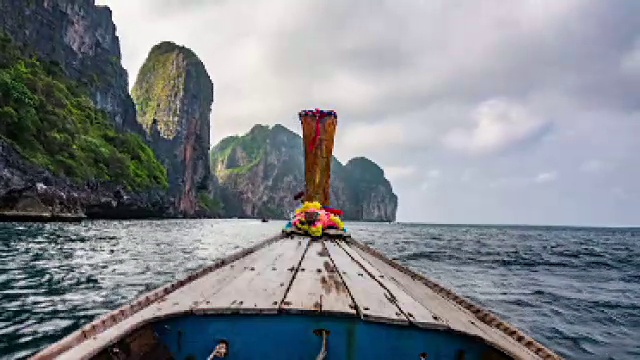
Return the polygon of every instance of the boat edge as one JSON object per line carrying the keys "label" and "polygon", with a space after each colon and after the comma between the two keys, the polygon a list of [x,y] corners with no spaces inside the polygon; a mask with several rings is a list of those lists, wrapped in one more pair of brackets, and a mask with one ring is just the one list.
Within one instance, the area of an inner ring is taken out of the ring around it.
{"label": "boat edge", "polygon": [[[278,241],[285,237],[283,234],[276,234],[257,243],[247,248],[243,248],[227,256],[215,260],[213,264],[204,267],[197,271],[191,273],[182,279],[159,287],[138,297],[132,302],[126,304],[99,317],[56,342],[32,355],[29,359],[34,360],[45,360],[54,359],[74,347],[80,344],[86,340],[103,332],[177,290],[209,273],[238,260],[270,244]],[[114,339],[113,343],[119,341],[119,339]]]}
{"label": "boat edge", "polygon": [[377,250],[363,243],[352,238],[348,238],[343,241],[359,248],[363,251],[380,260],[397,270],[409,276],[413,279],[417,279],[437,294],[450,301],[455,303],[471,313],[476,318],[485,324],[500,331],[543,359],[550,359],[559,360],[563,358],[528,335],[484,308],[461,296],[421,274],[397,263],[388,258]]}
{"label": "boat edge", "polygon": [[[53,344],[41,350],[29,359],[42,360],[54,359],[87,340],[109,329],[188,284],[222,267],[234,262],[271,244],[291,236],[283,234],[278,234],[229,255],[215,260],[212,264],[194,272],[182,279],[155,289],[138,297],[133,301],[97,318],[89,323]],[[504,321],[492,313],[455,293],[423,275],[416,272],[388,258],[377,250],[353,238],[342,238],[344,242],[354,246],[413,279],[418,280],[437,294],[468,311],[476,318],[488,326],[500,331],[542,359],[562,359],[562,358],[512,325]],[[164,315],[159,318],[149,318],[133,326],[138,328],[156,320],[178,316],[182,312]],[[220,309],[209,309],[209,311],[195,311],[194,314],[202,315],[209,314],[232,314],[238,311],[215,311]],[[314,314],[314,311],[289,310],[284,313],[299,314]],[[121,340],[123,334],[110,341],[108,346]],[[497,346],[502,351],[508,351],[498,344],[489,341],[493,346]],[[279,313],[281,309],[270,312],[259,311],[256,313]],[[361,319],[375,322],[378,319]],[[476,337],[471,334],[461,332],[469,336]],[[337,317],[345,314],[332,314]],[[450,327],[448,330],[458,332]]]}

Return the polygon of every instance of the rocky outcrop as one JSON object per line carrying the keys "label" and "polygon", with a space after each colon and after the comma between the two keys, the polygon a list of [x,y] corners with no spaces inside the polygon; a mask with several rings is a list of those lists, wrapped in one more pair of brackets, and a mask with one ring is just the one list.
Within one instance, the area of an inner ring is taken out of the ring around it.
{"label": "rocky outcrop", "polygon": [[358,157],[348,161],[344,168],[345,175],[342,176],[346,185],[346,207],[353,218],[368,220],[372,220],[395,221],[397,206],[397,196],[393,195],[392,187],[389,181],[385,178],[383,170],[376,164],[367,158],[362,157]]}
{"label": "rocky outcrop", "polygon": [[213,85],[203,64],[191,50],[170,42],[163,42],[152,48],[137,77],[132,93],[136,106],[138,120],[147,133],[147,139],[159,160],[167,167],[170,193],[176,197],[176,206],[179,212],[186,216],[196,216],[206,211],[205,201],[211,198],[211,180],[209,164],[210,132],[210,116],[213,99]]}
{"label": "rocky outcrop", "polygon": [[[304,189],[304,155],[301,137],[280,125],[276,125],[271,128],[261,125],[255,125],[246,135],[228,137],[219,142],[211,151],[211,162],[212,170],[219,184],[216,196],[223,202],[226,216],[285,218],[300,204],[293,199],[294,194]],[[350,160],[345,167],[334,157],[332,161],[331,174],[331,205],[344,211],[346,220],[380,221],[395,221],[397,206],[397,198],[383,172],[376,164],[365,158],[357,158]]]}
{"label": "rocky outcrop", "polygon": [[[106,7],[98,6],[91,0],[0,0],[0,76],[18,92],[11,90],[0,95],[0,209],[5,219],[15,213],[30,214],[74,214],[98,218],[173,217],[171,200],[162,189],[166,181],[166,175],[151,151],[136,134],[144,134],[142,127],[137,123],[134,104],[128,92],[127,74],[121,65],[120,48],[110,10]],[[20,67],[22,58],[28,76],[15,77],[15,69]],[[16,94],[29,101],[15,101]]]}
{"label": "rocky outcrop", "polygon": [[172,204],[161,190],[131,193],[120,185],[93,181],[81,184],[60,176],[56,176],[45,170],[27,161],[10,145],[0,138],[0,212],[7,214],[20,213],[26,213],[35,215],[68,214],[92,218],[115,218],[124,219],[135,218],[168,217],[178,215],[171,212]]}
{"label": "rocky outcrop", "polygon": [[128,76],[121,64],[120,44],[112,18],[111,10],[105,6],[96,6],[94,0],[0,0],[0,31],[9,35],[15,43],[20,44],[26,53],[32,53],[44,60],[59,64],[70,78],[88,87],[92,99],[97,108],[106,111],[119,129],[124,129],[141,134],[141,129],[135,119],[135,110],[132,99],[128,92]]}

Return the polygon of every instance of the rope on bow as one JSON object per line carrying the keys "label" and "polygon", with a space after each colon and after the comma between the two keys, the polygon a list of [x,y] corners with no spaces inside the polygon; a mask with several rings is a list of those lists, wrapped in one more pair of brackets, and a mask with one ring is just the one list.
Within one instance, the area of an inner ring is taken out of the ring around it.
{"label": "rope on bow", "polygon": [[316,329],[318,330],[314,330],[314,334],[322,337],[322,346],[319,353],[316,358],[316,360],[326,360],[328,351],[327,346],[328,348],[328,344],[327,336],[329,335],[329,331],[328,330],[320,329]]}
{"label": "rope on bow", "polygon": [[315,135],[313,140],[310,145],[309,152],[313,152],[319,141],[320,135],[320,124],[321,120],[325,117],[325,114],[319,109],[317,107],[313,113],[316,119],[316,124]]}

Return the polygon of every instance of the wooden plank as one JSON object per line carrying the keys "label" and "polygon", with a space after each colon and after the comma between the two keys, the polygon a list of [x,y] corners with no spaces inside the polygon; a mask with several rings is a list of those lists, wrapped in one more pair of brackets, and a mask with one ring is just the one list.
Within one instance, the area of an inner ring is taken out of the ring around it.
{"label": "wooden plank", "polygon": [[148,306],[124,321],[134,323],[144,320],[161,318],[165,316],[191,312],[201,304],[224,289],[230,283],[237,277],[238,271],[254,264],[263,257],[266,250],[270,248],[272,244],[264,247],[252,253],[184,285],[180,288]]}
{"label": "wooden plank", "polygon": [[201,305],[221,292],[231,283],[237,278],[239,273],[244,269],[252,266],[267,254],[278,242],[268,245],[250,254],[199,278],[170,294],[165,298],[149,306],[154,310],[152,317],[159,317],[164,315],[196,310]]}
{"label": "wooden plank", "polygon": [[399,286],[385,277],[379,270],[366,260],[356,251],[343,241],[339,241],[338,244],[352,259],[352,260],[360,265],[364,271],[377,281],[379,285],[392,295],[390,300],[395,303],[411,322],[423,327],[434,328],[444,328],[448,327],[446,323],[442,318],[437,316],[431,311],[407,293]]}
{"label": "wooden plank", "polygon": [[328,237],[337,238],[343,238],[350,237],[350,234],[342,230],[334,229],[327,229],[323,230],[323,235]]}
{"label": "wooden plank", "polygon": [[309,241],[307,238],[297,237],[293,239],[284,239],[270,245],[258,254],[259,256],[250,263],[243,267],[237,267],[234,279],[223,287],[220,291],[205,297],[194,310],[197,313],[244,312],[242,313],[253,312],[259,313],[276,312],[294,275],[294,271],[300,263]]}
{"label": "wooden plank", "polygon": [[390,323],[408,323],[408,319],[400,310],[392,300],[393,296],[374,279],[339,246],[335,242],[327,241],[324,244],[334,265],[339,275],[345,283],[363,318]]}
{"label": "wooden plank", "polygon": [[538,359],[535,355],[516,341],[502,332],[483,323],[471,313],[454,302],[444,298],[419,281],[414,279],[391,266],[385,262],[355,246],[344,244],[342,245],[365,259],[383,275],[385,279],[393,283],[415,299],[455,330],[480,337],[486,341],[504,350],[511,355],[519,359]]}
{"label": "wooden plank", "polygon": [[158,319],[190,312],[195,300],[197,304],[203,289],[221,286],[233,273],[230,269],[252,259],[253,253],[261,251],[267,245],[282,239],[282,236],[278,235],[266,239],[254,245],[217,260],[212,264],[178,281],[163,286],[142,295],[132,302],[98,318],[35,355],[32,359],[79,359],[90,358],[102,349],[132,331],[147,323]]}
{"label": "wooden plank", "polygon": [[281,308],[289,312],[317,312],[336,313],[357,316],[355,307],[344,283],[334,269],[328,254],[321,240],[312,240],[297,272],[285,299],[282,303]]}
{"label": "wooden plank", "polygon": [[80,359],[91,355],[116,341],[124,334],[128,334],[143,325],[168,316],[191,312],[194,307],[204,300],[204,296],[217,293],[236,277],[238,268],[243,268],[256,262],[262,255],[268,246],[267,246],[252,253],[199,278],[185,285],[161,299],[107,329],[103,332],[90,338],[60,355],[55,359]]}

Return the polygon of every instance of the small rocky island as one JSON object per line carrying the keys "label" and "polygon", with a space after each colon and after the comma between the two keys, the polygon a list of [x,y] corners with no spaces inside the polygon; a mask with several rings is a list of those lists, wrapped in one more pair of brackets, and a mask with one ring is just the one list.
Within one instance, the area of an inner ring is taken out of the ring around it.
{"label": "small rocky island", "polygon": [[[225,138],[210,151],[210,118],[213,101],[213,83],[202,62],[190,49],[171,42],[163,42],[151,48],[130,95],[128,75],[121,63],[120,45],[110,9],[91,0],[0,0],[0,220],[75,220],[85,218],[121,219],[191,217],[248,217],[285,218],[296,204],[292,196],[304,186],[302,141],[298,135],[279,125],[272,128],[256,125],[247,135]],[[343,165],[334,159],[331,197],[335,206],[343,209],[348,220],[391,221],[395,219],[397,199],[382,170],[369,159],[356,158]]]}
{"label": "small rocky island", "polygon": [[[231,136],[220,141],[211,151],[212,168],[218,183],[217,192],[225,207],[225,211],[229,216],[285,218],[291,210],[300,204],[292,198],[298,192],[304,189],[304,157],[302,137],[281,125],[276,125],[270,128],[264,125],[256,125],[244,136]],[[344,166],[333,156],[331,168],[331,198],[332,206],[344,210],[344,220],[385,221],[395,221],[398,200],[382,169],[370,160],[362,157],[352,159]]]}

